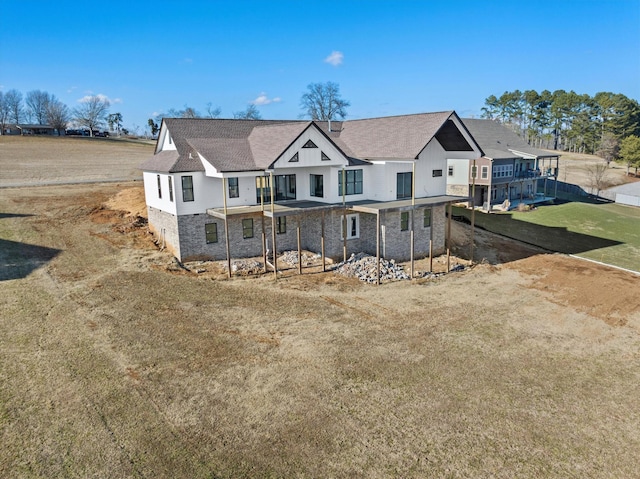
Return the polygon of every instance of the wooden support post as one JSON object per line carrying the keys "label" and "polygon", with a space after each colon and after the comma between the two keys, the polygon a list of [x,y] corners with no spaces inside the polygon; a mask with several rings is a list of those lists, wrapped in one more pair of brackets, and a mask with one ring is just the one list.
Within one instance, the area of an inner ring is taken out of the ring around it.
{"label": "wooden support post", "polygon": [[326,270],[325,244],[325,212],[323,209],[321,219],[321,245],[322,267],[322,271],[325,272]]}
{"label": "wooden support post", "polygon": [[298,257],[298,272],[301,276],[302,272],[302,267],[301,246],[301,234],[300,219],[300,215],[298,215],[297,218],[297,235]]}
{"label": "wooden support post", "polygon": [[433,229],[434,231],[433,224],[433,208],[430,208],[429,219],[430,223],[429,224],[430,231],[429,248],[429,264],[430,272],[433,272]]}
{"label": "wooden support post", "polygon": [[268,261],[266,249],[266,231],[264,211],[264,188],[265,180],[264,176],[256,177],[256,182],[258,187],[258,191],[260,191],[261,214],[262,242],[263,257],[264,269],[264,273],[268,272],[267,260]]}
{"label": "wooden support post", "polygon": [[[477,174],[477,170],[476,161],[474,158],[473,162],[473,166],[472,185],[472,199],[471,222],[471,231],[470,254],[470,261],[473,265],[474,247],[474,235],[475,213],[475,181]],[[451,202],[450,205],[450,212],[451,210]],[[451,218],[448,219],[451,221]]]}
{"label": "wooden support post", "polygon": [[342,173],[342,185],[343,207],[343,261],[347,261],[347,228],[346,205],[346,171],[343,166]]}
{"label": "wooden support post", "polygon": [[231,269],[231,259],[230,252],[229,233],[227,213],[226,187],[226,178],[222,177],[223,184],[222,193],[223,194],[224,218],[225,235],[226,243],[227,266],[228,268],[228,278],[231,278],[232,274]]}
{"label": "wooden support post", "polygon": [[277,279],[277,259],[276,236],[276,221],[274,211],[275,208],[274,203],[274,191],[273,176],[273,172],[270,172],[270,182],[271,204],[272,228],[272,235],[273,257],[274,279],[278,280]]}
{"label": "wooden support post", "polygon": [[410,262],[411,280],[413,280],[415,272],[414,267],[414,211],[412,208],[411,213],[411,220],[410,243]]}
{"label": "wooden support post", "polygon": [[378,209],[376,216],[376,284],[380,286],[380,212]]}
{"label": "wooden support post", "polygon": [[447,272],[451,271],[450,270],[450,261],[451,239],[451,231],[452,209],[452,205],[450,202],[448,205],[449,215],[448,213],[447,234]]}

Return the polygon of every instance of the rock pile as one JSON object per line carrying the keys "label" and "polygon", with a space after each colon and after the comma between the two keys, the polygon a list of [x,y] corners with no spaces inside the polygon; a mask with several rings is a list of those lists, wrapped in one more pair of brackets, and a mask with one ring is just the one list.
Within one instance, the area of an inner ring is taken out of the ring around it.
{"label": "rock pile", "polygon": [[[376,282],[376,276],[377,272],[376,263],[376,258],[365,253],[351,254],[351,256],[347,261],[337,264],[334,270],[338,274],[346,276],[356,277],[362,281],[371,283]],[[380,258],[380,280],[405,280],[410,278],[401,265],[397,264],[394,260],[387,260]]]}
{"label": "rock pile", "polygon": [[[303,266],[311,266],[315,264],[321,258],[320,254],[305,252],[303,251],[301,254],[301,258]],[[284,251],[278,259],[292,265],[298,265],[298,251]]]}

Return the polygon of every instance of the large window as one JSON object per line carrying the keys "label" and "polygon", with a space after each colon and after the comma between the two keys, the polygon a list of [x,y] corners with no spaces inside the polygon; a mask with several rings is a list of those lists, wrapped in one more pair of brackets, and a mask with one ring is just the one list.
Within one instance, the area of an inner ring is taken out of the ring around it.
{"label": "large window", "polygon": [[274,176],[275,186],[275,197],[276,201],[292,200],[296,199],[296,174],[291,174],[289,175],[278,175]]}
{"label": "large window", "polygon": [[424,222],[423,224],[425,228],[431,226],[431,209],[425,209],[424,212]]}
{"label": "large window", "polygon": [[[275,185],[275,189],[274,193],[275,197],[275,201],[296,200],[296,174],[291,174],[289,175],[277,175],[273,177]],[[261,199],[266,203],[271,201],[270,181],[269,177],[257,177],[256,188],[257,203],[261,203]]]}
{"label": "large window", "polygon": [[231,177],[227,179],[228,182],[229,198],[238,198],[239,196],[239,192],[238,177]]}
{"label": "large window", "polygon": [[412,198],[412,172],[397,173],[397,199]]}
{"label": "large window", "polygon": [[[350,170],[344,171],[344,181],[346,184],[346,195],[363,194],[363,172],[362,168],[357,170]],[[338,171],[339,192],[339,196],[343,196],[343,191],[342,187],[343,183],[343,171]]]}
{"label": "large window", "polygon": [[173,185],[172,178],[170,175],[168,178],[169,201],[172,202],[174,201],[173,192]]}
{"label": "large window", "polygon": [[513,166],[512,164],[509,164],[505,165],[497,165],[493,167],[493,177],[496,178],[507,178],[512,176],[513,174]]}
{"label": "large window", "polygon": [[162,192],[161,183],[161,179],[160,175],[157,175],[157,179],[158,197],[160,199],[162,199]]}
{"label": "large window", "polygon": [[253,238],[254,236],[253,223],[253,219],[249,218],[250,219],[243,219],[242,222],[243,234],[243,238],[246,239]]}
{"label": "large window", "polygon": [[323,197],[323,175],[310,174],[310,195],[316,197]]}
{"label": "large window", "polygon": [[186,202],[194,201],[193,180],[192,176],[182,176],[182,183],[183,201]]}
{"label": "large window", "polygon": [[205,231],[206,243],[208,244],[213,243],[217,243],[218,241],[217,224],[215,223],[208,223],[210,224],[205,224]]}

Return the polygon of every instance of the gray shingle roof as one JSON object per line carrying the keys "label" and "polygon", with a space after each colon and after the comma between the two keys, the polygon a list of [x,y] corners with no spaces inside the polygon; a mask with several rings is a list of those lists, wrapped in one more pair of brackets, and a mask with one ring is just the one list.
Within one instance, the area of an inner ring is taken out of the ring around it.
{"label": "gray shingle roof", "polygon": [[514,152],[519,152],[538,157],[549,157],[558,156],[557,154],[532,147],[525,142],[522,138],[509,128],[496,121],[487,119],[462,119],[463,123],[479,145],[486,157],[494,159],[509,159],[522,157]]}
{"label": "gray shingle roof", "polygon": [[451,111],[445,112],[418,114],[346,121],[342,123],[338,142],[343,144],[350,153],[357,158],[366,159],[384,158],[389,159],[410,159],[415,158],[435,135],[445,122],[454,113]]}
{"label": "gray shingle roof", "polygon": [[176,147],[176,152],[159,152],[140,166],[145,170],[170,172],[193,171],[203,171],[204,167],[199,159],[198,152],[219,171],[247,171],[267,169],[305,129],[315,125],[347,156],[350,164],[360,164],[369,159],[415,159],[455,112],[445,112],[418,114],[358,120],[331,122],[331,132],[327,122],[272,120],[179,119],[173,118],[164,118],[164,124],[170,133]]}

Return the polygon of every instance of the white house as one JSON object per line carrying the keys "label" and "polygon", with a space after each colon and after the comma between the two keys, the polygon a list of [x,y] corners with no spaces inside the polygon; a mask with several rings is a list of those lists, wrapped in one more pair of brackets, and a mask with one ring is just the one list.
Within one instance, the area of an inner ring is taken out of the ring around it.
{"label": "white house", "polygon": [[445,205],[468,198],[446,194],[446,173],[448,159],[471,159],[480,157],[482,152],[454,111],[337,122],[206,119],[163,119],[154,156],[141,165],[150,229],[180,260],[261,256],[265,251],[295,249],[299,240],[303,249],[326,252],[328,257],[342,258],[345,254],[362,251],[400,260],[444,251]]}

